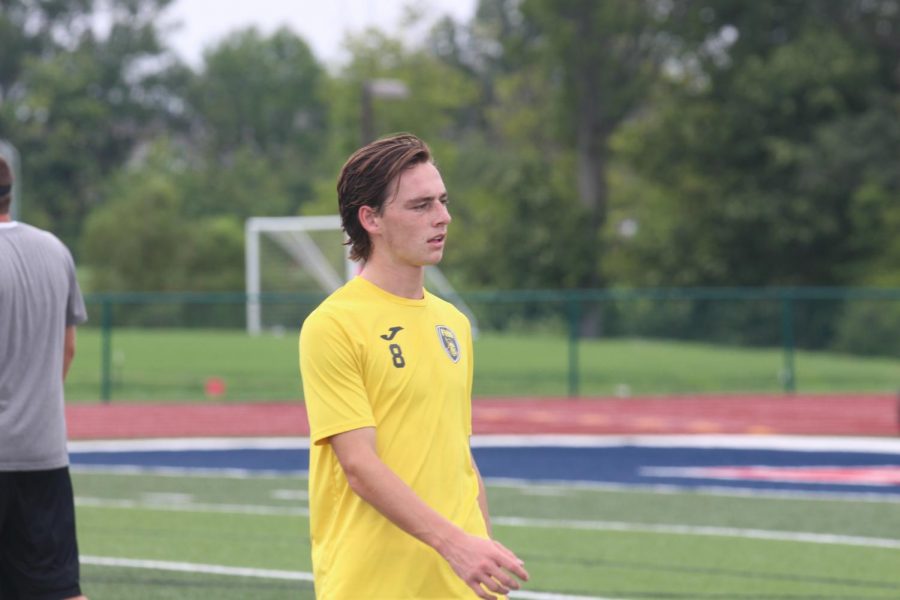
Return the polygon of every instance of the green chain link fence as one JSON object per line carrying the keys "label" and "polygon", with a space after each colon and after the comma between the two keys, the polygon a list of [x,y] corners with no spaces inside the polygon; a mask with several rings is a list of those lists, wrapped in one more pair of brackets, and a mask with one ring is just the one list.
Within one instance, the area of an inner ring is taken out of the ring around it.
{"label": "green chain link fence", "polygon": [[[679,289],[498,291],[464,293],[459,295],[477,328],[475,394],[497,396],[592,396],[720,392],[889,391],[900,389],[900,289],[858,288]],[[256,401],[297,399],[301,396],[297,365],[297,334],[305,316],[325,297],[321,294],[272,294],[130,293],[87,295],[90,323],[79,330],[79,351],[67,384],[67,395],[77,401],[186,400]],[[263,333],[251,336],[245,332],[248,301],[260,304]]]}

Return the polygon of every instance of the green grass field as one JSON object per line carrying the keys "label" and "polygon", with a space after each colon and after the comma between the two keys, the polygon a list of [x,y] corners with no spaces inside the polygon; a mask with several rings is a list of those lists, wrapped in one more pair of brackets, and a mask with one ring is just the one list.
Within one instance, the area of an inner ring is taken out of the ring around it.
{"label": "green grass field", "polygon": [[[487,486],[496,537],[522,557],[533,578],[525,589],[530,593],[563,594],[605,598],[745,599],[752,598],[884,599],[900,597],[900,510],[896,501],[819,500],[681,493],[618,491],[546,485]],[[78,472],[74,475],[84,590],[93,600],[146,599],[312,599],[305,479],[261,476],[243,479],[195,476],[123,475]]]}
{"label": "green grass field", "polygon": [[[112,396],[114,400],[191,401],[204,400],[204,384],[210,377],[221,377],[226,383],[225,401],[286,400],[300,398],[296,335],[249,337],[242,332],[203,330],[143,330],[115,329],[111,347]],[[780,349],[755,349],[637,339],[585,340],[578,347],[579,387],[581,395],[656,394],[723,392],[777,392],[782,390],[783,355]],[[484,333],[475,343],[476,363],[475,396],[566,395],[569,381],[569,350],[566,338],[547,335],[505,335]],[[795,359],[797,390],[803,392],[873,391],[894,392],[900,387],[900,359],[866,358],[815,352],[796,352]],[[77,401],[98,401],[101,388],[101,341],[98,329],[84,328],[78,333],[78,352],[67,382],[67,399]]]}

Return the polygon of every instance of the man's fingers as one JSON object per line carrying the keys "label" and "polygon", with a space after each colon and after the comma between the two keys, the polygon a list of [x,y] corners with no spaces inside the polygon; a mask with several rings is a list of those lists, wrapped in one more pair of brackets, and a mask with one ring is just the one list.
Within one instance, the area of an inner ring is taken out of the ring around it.
{"label": "man's fingers", "polygon": [[503,567],[524,581],[529,580],[529,575],[524,568],[524,562],[520,559],[511,551],[501,544],[500,542],[493,540],[496,546],[507,559],[506,563],[500,563]]}
{"label": "man's fingers", "polygon": [[470,588],[481,598],[484,600],[497,600],[496,596],[487,592],[482,586],[481,584],[476,582],[477,583],[469,583]]}
{"label": "man's fingers", "polygon": [[507,594],[510,589],[515,590],[520,589],[520,584],[504,570],[500,570],[498,574],[494,574],[493,578],[506,588],[506,589],[500,593]]}
{"label": "man's fingers", "polygon": [[509,588],[501,583],[496,576],[488,576],[483,583],[483,585],[493,592],[500,594],[505,595],[509,593]]}
{"label": "man's fingers", "polygon": [[496,600],[495,594],[507,596],[512,590],[518,590],[521,586],[519,580],[527,581],[530,575],[524,568],[524,563],[513,553],[501,544],[493,540],[469,536],[465,539],[471,543],[467,551],[447,558],[457,575],[483,600]]}
{"label": "man's fingers", "polygon": [[529,581],[529,575],[527,571],[526,571],[522,562],[517,560],[517,562],[511,566],[506,569],[514,574],[523,581]]}

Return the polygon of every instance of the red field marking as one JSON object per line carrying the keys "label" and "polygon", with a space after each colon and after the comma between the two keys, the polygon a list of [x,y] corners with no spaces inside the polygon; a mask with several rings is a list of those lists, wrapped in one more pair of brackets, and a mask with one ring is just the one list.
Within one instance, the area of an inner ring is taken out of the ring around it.
{"label": "red field marking", "polygon": [[[530,398],[478,399],[473,403],[473,428],[475,434],[515,434],[538,433],[579,434],[782,434],[888,436],[900,435],[900,402],[896,396],[885,394],[844,394],[840,395],[739,395],[572,399],[566,398]],[[297,402],[238,404],[121,404],[69,405],[66,412],[70,439],[117,439],[171,437],[308,436],[308,423],[304,404]]]}
{"label": "red field marking", "polygon": [[855,394],[851,395],[767,395],[679,396],[630,398],[503,400],[492,399],[476,401],[473,407],[474,431],[478,433],[680,434],[714,433],[743,434],[879,435],[891,436],[900,434],[898,419],[898,398],[892,395]]}
{"label": "red field marking", "polygon": [[308,423],[304,405],[299,402],[287,403],[231,404],[123,404],[68,405],[66,410],[69,438],[74,440],[81,439],[117,439],[173,437],[288,436],[308,436]]}

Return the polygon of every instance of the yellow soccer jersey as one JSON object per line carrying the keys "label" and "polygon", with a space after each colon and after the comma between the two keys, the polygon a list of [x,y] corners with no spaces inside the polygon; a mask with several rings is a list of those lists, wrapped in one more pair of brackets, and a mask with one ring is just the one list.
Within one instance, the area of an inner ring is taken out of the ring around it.
{"label": "yellow soccer jersey", "polygon": [[380,458],[432,508],[471,534],[488,537],[478,502],[478,484],[469,449],[473,361],[470,323],[454,306],[426,292],[423,300],[412,300],[392,295],[358,276],[329,297],[304,322],[300,337],[300,365],[311,430],[309,488],[312,555],[317,596],[323,600],[374,599],[477,598],[437,552],[399,529],[353,492],[328,441],[329,436],[363,427],[376,427],[376,447]]}

